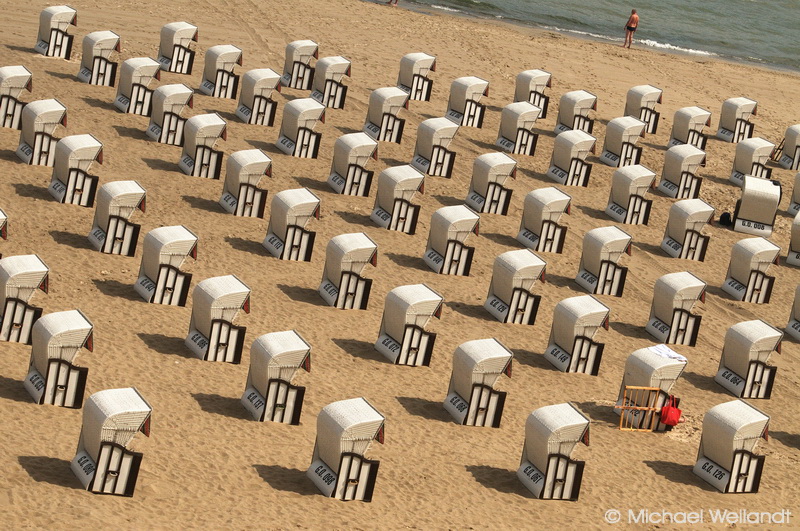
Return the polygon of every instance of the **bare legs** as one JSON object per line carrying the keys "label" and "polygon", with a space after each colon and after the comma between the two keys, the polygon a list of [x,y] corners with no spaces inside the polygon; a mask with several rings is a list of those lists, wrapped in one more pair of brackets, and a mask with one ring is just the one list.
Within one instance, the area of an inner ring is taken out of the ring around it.
{"label": "bare legs", "polygon": [[633,40],[633,36],[634,32],[629,30],[626,27],[626,33],[625,40],[622,46],[623,47],[625,47],[630,48]]}

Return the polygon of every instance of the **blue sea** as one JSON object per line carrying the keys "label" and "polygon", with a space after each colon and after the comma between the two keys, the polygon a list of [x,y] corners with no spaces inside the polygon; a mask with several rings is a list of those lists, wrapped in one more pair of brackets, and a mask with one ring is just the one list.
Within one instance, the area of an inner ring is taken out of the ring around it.
{"label": "blue sea", "polygon": [[640,18],[639,28],[635,35],[635,46],[744,61],[785,70],[800,71],[800,0],[610,0],[403,0],[400,4],[412,9],[490,18],[581,36],[621,43],[624,37],[623,28],[632,8],[636,8]]}

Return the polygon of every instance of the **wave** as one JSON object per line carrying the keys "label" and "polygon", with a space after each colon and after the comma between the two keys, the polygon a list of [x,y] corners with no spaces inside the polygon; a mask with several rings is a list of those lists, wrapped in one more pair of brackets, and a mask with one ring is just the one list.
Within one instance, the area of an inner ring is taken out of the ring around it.
{"label": "wave", "polygon": [[718,56],[718,54],[708,51],[682,47],[666,43],[661,43],[657,41],[649,39],[636,40],[636,42],[648,46],[661,49],[666,49],[683,53],[707,56]]}
{"label": "wave", "polygon": [[461,13],[462,11],[460,10],[444,6],[436,5],[437,4],[433,4],[429,7],[436,9],[448,12]]}

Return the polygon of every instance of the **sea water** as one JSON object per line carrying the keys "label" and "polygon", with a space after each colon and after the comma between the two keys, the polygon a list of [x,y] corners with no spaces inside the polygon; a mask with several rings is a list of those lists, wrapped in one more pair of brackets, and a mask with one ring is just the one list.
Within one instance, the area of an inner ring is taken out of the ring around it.
{"label": "sea water", "polygon": [[797,37],[800,26],[800,0],[611,0],[403,0],[405,7],[497,19],[592,38],[623,43],[624,27],[632,8],[636,8],[640,18],[639,28],[635,34],[635,46],[752,62],[775,68],[800,71],[800,41]]}

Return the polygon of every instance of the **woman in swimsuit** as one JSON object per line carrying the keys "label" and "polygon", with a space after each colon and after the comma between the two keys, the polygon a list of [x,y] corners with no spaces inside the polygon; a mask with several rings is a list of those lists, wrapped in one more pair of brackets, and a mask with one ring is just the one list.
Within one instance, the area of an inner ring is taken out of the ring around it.
{"label": "woman in swimsuit", "polygon": [[626,33],[625,40],[622,46],[630,48],[632,43],[634,33],[638,27],[639,19],[636,9],[632,9],[631,14],[627,22],[625,27]]}

